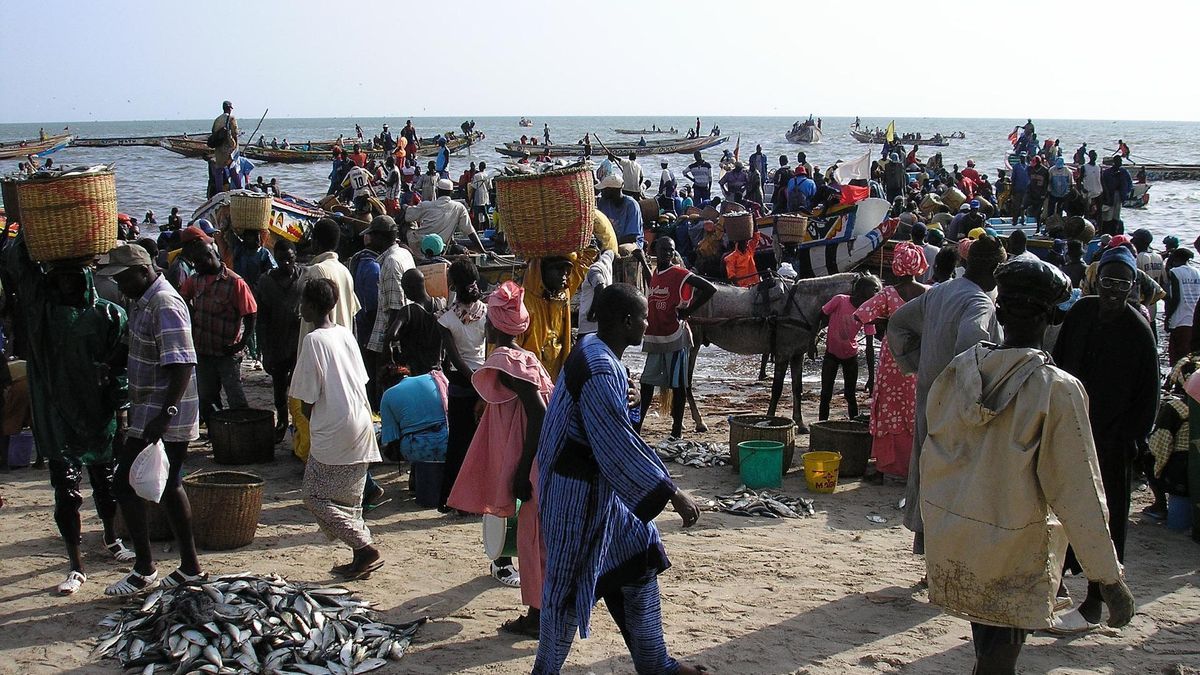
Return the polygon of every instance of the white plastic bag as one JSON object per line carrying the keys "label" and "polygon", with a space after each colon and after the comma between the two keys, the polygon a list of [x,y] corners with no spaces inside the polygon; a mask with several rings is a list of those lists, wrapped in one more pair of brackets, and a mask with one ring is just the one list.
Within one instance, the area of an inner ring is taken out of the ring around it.
{"label": "white plastic bag", "polygon": [[137,495],[154,503],[158,503],[165,489],[169,471],[169,461],[161,440],[153,444],[146,446],[137,456],[132,463],[129,475],[129,483]]}

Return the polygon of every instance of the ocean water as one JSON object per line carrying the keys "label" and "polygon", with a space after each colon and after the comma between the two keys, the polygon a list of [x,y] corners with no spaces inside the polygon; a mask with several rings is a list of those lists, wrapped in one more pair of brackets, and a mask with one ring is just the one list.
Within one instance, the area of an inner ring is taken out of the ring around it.
{"label": "ocean water", "polygon": [[[205,164],[201,160],[185,158],[157,147],[67,148],[52,155],[56,163],[75,164],[116,163],[119,209],[139,218],[152,209],[162,222],[173,205],[186,215],[203,202],[206,183]],[[1133,159],[1146,162],[1200,164],[1200,123],[1064,120],[1034,120],[1040,139],[1059,139],[1068,159],[1082,142],[1103,153],[1122,139],[1131,147]],[[731,141],[704,152],[711,163],[740,140],[740,155],[745,160],[760,143],[774,168],[780,154],[787,153],[794,162],[796,151],[806,151],[809,162],[824,168],[838,159],[850,160],[879,147],[855,142],[847,131],[854,118],[823,118],[824,142],[810,146],[787,143],[784,135],[795,121],[808,115],[794,117],[718,117],[701,119],[703,133],[708,133],[715,123]],[[614,128],[639,129],[655,126],[684,130],[695,125],[695,117],[532,117],[535,127],[521,128],[516,117],[475,118],[476,130],[487,134],[484,142],[451,158],[450,171],[456,178],[470,162],[482,160],[495,167],[506,161],[493,147],[528,133],[540,137],[543,124],[549,123],[553,142],[574,142],[590,132],[607,141],[636,141],[638,137],[614,134]],[[962,131],[967,137],[940,149],[947,166],[974,158],[980,171],[992,177],[1003,164],[1009,147],[1006,137],[1014,126],[1026,120],[921,118],[896,118],[897,133],[919,132],[926,136]],[[1150,190],[1151,200],[1147,209],[1123,211],[1127,230],[1148,226],[1158,239],[1172,233],[1188,244],[1200,234],[1200,181],[1156,182]],[[68,125],[74,135],[85,137],[157,135],[200,132],[209,128],[210,120],[0,124],[0,141],[36,137],[40,126],[54,134]],[[265,119],[259,134],[297,143],[353,136],[355,122],[361,124],[366,135],[376,134],[386,122],[397,135],[406,117],[341,119]],[[252,177],[277,178],[282,189],[302,197],[318,198],[326,192],[330,162],[295,165],[260,163]],[[657,182],[660,160],[665,159],[677,173],[692,161],[689,154],[638,157],[647,177]],[[422,137],[457,129],[464,118],[411,118]],[[244,138],[254,129],[259,117],[244,110],[239,122]],[[864,127],[885,127],[890,118],[862,118]],[[0,174],[16,169],[17,159],[0,163]],[[935,150],[922,148],[922,158]]]}

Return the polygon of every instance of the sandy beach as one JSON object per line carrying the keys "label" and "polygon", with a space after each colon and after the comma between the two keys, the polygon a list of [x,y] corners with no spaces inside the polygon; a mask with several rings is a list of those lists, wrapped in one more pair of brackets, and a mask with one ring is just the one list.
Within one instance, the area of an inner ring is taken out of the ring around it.
{"label": "sandy beach", "polygon": [[[799,520],[770,520],[707,512],[695,527],[684,532],[674,512],[666,511],[657,519],[674,566],[660,578],[667,643],[677,657],[721,673],[966,673],[974,662],[968,623],[942,613],[917,586],[924,562],[910,554],[911,536],[900,524],[900,486],[877,487],[845,479],[833,495],[809,495],[797,465],[784,481],[784,493],[815,498],[817,517]],[[433,673],[521,673],[531,668],[537,643],[498,633],[496,627],[519,611],[519,595],[489,578],[477,519],[449,516],[416,506],[407,488],[407,464],[374,470],[392,500],[369,515],[369,523],[388,564],[367,581],[350,584],[394,622],[430,616],[405,659],[376,672]],[[89,660],[101,618],[120,604],[103,596],[103,588],[127,569],[108,558],[101,549],[99,522],[87,496],[84,507],[84,548],[90,579],[75,597],[57,597],[52,591],[66,572],[65,556],[52,517],[53,496],[46,471],[30,468],[0,474],[0,635],[0,673],[97,673],[118,671],[117,662]],[[1023,673],[1200,673],[1200,548],[1185,535],[1139,519],[1149,493],[1136,492],[1125,573],[1140,608],[1131,625],[1120,631],[1105,630],[1071,640],[1033,635],[1021,656]],[[327,543],[299,499],[300,464],[284,446],[277,449],[275,463],[243,467],[267,479],[266,493],[256,539],[244,549],[200,553],[208,572],[278,573],[292,580],[331,583],[327,568],[348,559],[348,550]],[[688,430],[688,438],[728,442],[727,414],[765,412],[769,383],[754,381],[758,360],[706,349],[701,353],[697,395],[711,430],[702,436]],[[566,666],[570,673],[630,673],[633,667],[616,628],[602,607],[595,615],[593,638],[576,642]],[[700,500],[733,491],[741,482],[731,469],[670,466],[677,482]],[[252,406],[269,407],[269,385],[263,372],[245,372]],[[195,443],[185,471],[214,469],[209,447]],[[647,419],[647,439],[663,438],[668,425],[658,416]],[[163,575],[174,567],[174,553],[154,544]],[[809,384],[804,407],[810,423],[816,419],[816,397]],[[1084,596],[1082,579],[1067,580],[1075,598]],[[641,365],[631,350],[629,361],[635,373]],[[873,513],[888,519],[881,525],[867,519]]]}

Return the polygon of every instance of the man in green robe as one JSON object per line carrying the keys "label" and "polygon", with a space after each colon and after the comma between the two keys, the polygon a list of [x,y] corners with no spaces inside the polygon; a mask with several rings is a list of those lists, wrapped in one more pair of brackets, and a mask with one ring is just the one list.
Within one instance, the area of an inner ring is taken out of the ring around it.
{"label": "man in green robe", "polygon": [[34,441],[48,462],[55,499],[55,520],[67,549],[71,571],[57,589],[62,594],[74,593],[86,579],[81,557],[80,486],[85,468],[90,481],[97,512],[103,524],[103,542],[108,552],[122,563],[135,558],[113,531],[116,501],[111,492],[113,477],[113,441],[118,432],[118,413],[128,407],[128,388],[125,373],[126,313],[121,307],[97,296],[88,259],[39,264],[31,260],[22,234],[3,251],[4,286],[13,292],[13,312],[19,313],[26,340]]}

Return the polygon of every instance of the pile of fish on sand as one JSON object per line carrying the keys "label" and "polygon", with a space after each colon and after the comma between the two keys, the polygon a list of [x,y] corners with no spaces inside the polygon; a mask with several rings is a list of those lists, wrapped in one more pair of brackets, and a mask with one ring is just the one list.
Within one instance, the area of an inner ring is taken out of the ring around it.
{"label": "pile of fish on sand", "polygon": [[742,486],[735,493],[727,495],[718,495],[706,504],[710,509],[741,516],[756,516],[770,518],[799,518],[816,516],[813,500],[785,495],[764,490],[758,491]]}
{"label": "pile of fish on sand", "polygon": [[243,673],[264,674],[305,673],[311,675],[350,675],[372,671],[402,657],[425,618],[402,624],[379,622],[369,602],[354,597],[350,589],[293,584],[276,575],[245,575],[224,575],[201,583],[156,591],[105,617],[99,624],[108,630],[91,655],[116,658],[125,669],[140,668],[142,673]]}
{"label": "pile of fish on sand", "polygon": [[706,467],[725,466],[729,464],[731,460],[728,446],[722,443],[714,442],[703,442],[668,438],[656,445],[654,449],[660,458],[665,462],[671,462],[694,467]]}

